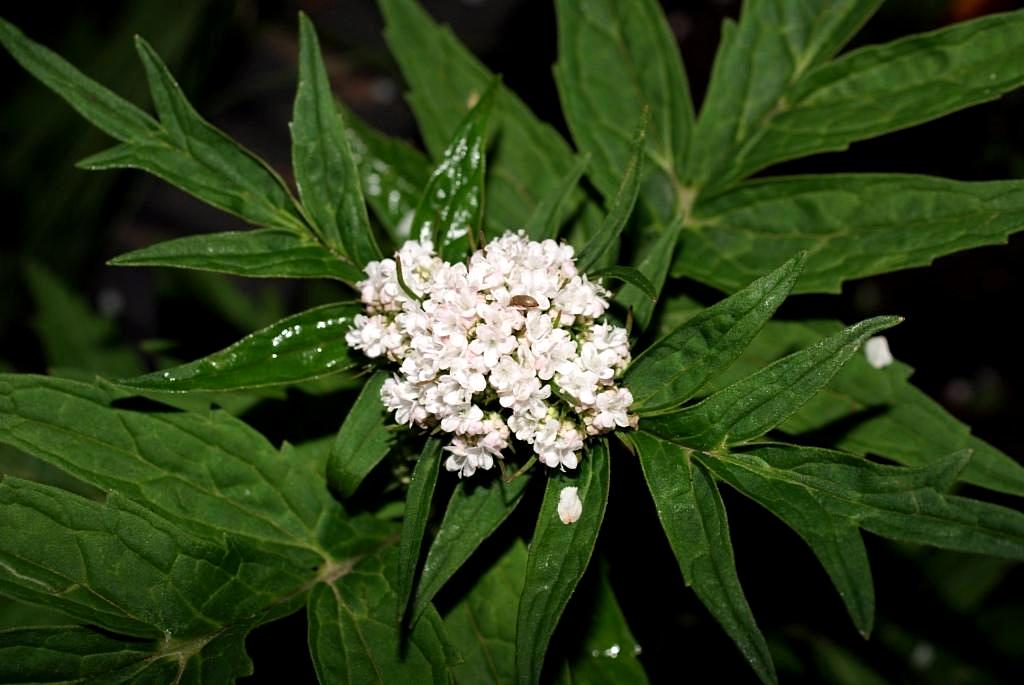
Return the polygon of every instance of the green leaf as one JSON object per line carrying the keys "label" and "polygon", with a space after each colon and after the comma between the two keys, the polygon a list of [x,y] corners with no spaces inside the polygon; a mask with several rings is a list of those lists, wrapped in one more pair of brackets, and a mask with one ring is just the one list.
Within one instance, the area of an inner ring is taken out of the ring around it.
{"label": "green leaf", "polygon": [[899,317],[876,317],[850,327],[804,350],[794,353],[751,375],[717,392],[701,402],[674,413],[650,417],[642,421],[643,429],[691,448],[716,450],[762,436],[796,411],[823,388],[869,337],[898,323]]}
{"label": "green leaf", "polygon": [[656,301],[658,296],[657,288],[638,270],[631,267],[613,266],[599,269],[589,273],[590,278],[612,279],[619,280],[635,287],[640,290],[650,298],[652,302]]}
{"label": "green leaf", "polygon": [[962,182],[926,176],[890,174],[839,174],[823,176],[785,177],[751,181],[708,200],[697,200],[689,230],[682,233],[680,251],[672,270],[673,276],[687,276],[730,292],[798,250],[809,250],[808,264],[794,291],[799,292],[838,292],[843,281],[931,263],[936,257],[973,247],[1004,242],[1009,235],[1024,228],[1024,181]]}
{"label": "green leaf", "polygon": [[584,273],[594,267],[609,248],[617,241],[632,213],[639,192],[644,154],[644,140],[650,113],[645,109],[641,121],[634,135],[632,145],[633,154],[622,173],[619,184],[610,205],[608,213],[599,232],[590,239],[577,256],[577,268]]}
{"label": "green leaf", "polygon": [[313,278],[332,278],[354,284],[365,277],[362,271],[326,250],[313,240],[289,231],[274,229],[256,229],[249,231],[235,231],[195,235],[162,242],[115,257],[107,263],[118,266],[158,266],[202,270],[252,277]]}
{"label": "green leaf", "polygon": [[266,438],[242,422],[221,411],[187,413],[170,410],[145,412],[110,406],[121,396],[100,386],[54,378],[25,375],[0,375],[0,440],[33,455],[100,489],[124,496],[197,535],[216,540],[229,536],[281,566],[282,577],[265,579],[267,587],[275,583],[288,587],[301,583],[312,568],[335,556],[348,557],[376,547],[391,529],[364,518],[348,519],[324,486],[322,476],[274,449]]}
{"label": "green leaf", "polygon": [[856,627],[866,639],[873,629],[875,602],[873,583],[867,555],[856,521],[828,510],[812,493],[802,486],[752,473],[744,472],[735,475],[728,462],[714,458],[701,458],[702,463],[713,473],[776,515],[805,540],[823,566],[835,585]]}
{"label": "green leaf", "polygon": [[[418,4],[404,0],[378,0],[386,23],[385,38],[411,90],[408,100],[416,117],[427,148],[435,159],[439,158],[468,109],[471,98],[484,92],[495,78],[446,28],[438,26]],[[501,130],[489,151],[486,221],[491,236],[525,224],[534,209],[572,168],[575,156],[564,140],[552,127],[536,118],[524,103],[507,88],[498,86],[491,130]]]}
{"label": "green leaf", "polygon": [[413,218],[410,235],[415,238],[431,238],[438,254],[447,262],[461,261],[481,230],[484,204],[485,138],[487,123],[498,84],[496,80],[480,98],[463,120],[443,154],[443,158],[428,181]]}
{"label": "green leaf", "polygon": [[342,372],[354,368],[357,362],[350,356],[344,337],[353,317],[362,310],[359,304],[337,303],[317,307],[291,316],[249,335],[225,349],[189,363],[169,369],[118,381],[119,385],[133,390],[171,392],[211,391],[232,390],[302,382]]}
{"label": "green leaf", "polygon": [[146,113],[86,76],[55,53],[28,38],[12,24],[0,18],[0,41],[16,61],[36,78],[62,98],[92,124],[113,138],[124,141],[145,137],[158,129],[158,124]]}
{"label": "green leaf", "polygon": [[512,513],[518,505],[531,479],[528,473],[508,482],[498,477],[487,483],[462,480],[456,487],[448,503],[443,520],[430,546],[415,592],[411,616],[414,623],[445,584]]}
{"label": "green leaf", "polygon": [[1024,27],[1024,11],[1020,10],[961,22],[932,32],[909,36],[887,44],[864,47],[808,71],[758,123],[758,127],[733,157],[721,150],[715,153],[730,166],[723,173],[725,179],[737,178],[782,161],[817,153],[846,149],[850,143],[913,126],[998,97],[1024,84],[1024,46],[1019,39]]}
{"label": "green leaf", "polygon": [[635,142],[626,133],[642,111],[649,110],[652,122],[644,149],[653,169],[675,182],[676,174],[685,169],[693,117],[693,108],[686,77],[675,40],[658,3],[653,0],[604,0],[582,3],[571,0],[559,0],[555,4],[558,16],[559,59],[555,69],[556,82],[567,121],[579,149],[593,154],[595,161],[590,171],[590,178],[606,198],[614,197],[624,168],[628,166],[635,150]]}
{"label": "green leaf", "polygon": [[[594,548],[606,508],[610,481],[610,462],[607,444],[603,439],[595,445],[580,463],[578,473],[572,475],[551,471],[530,547],[526,578],[519,606],[516,635],[516,661],[519,683],[535,683],[539,681],[549,641],[574,590],[585,572]],[[580,518],[572,524],[563,524],[557,512],[560,494],[564,487],[575,487],[583,506]]]}
{"label": "green leaf", "polygon": [[[835,447],[858,454],[880,454],[905,465],[923,466],[931,463],[937,456],[965,449],[973,450],[973,458],[961,474],[961,480],[998,491],[1024,495],[1024,468],[1012,458],[970,434],[970,429],[950,414],[940,405],[910,383],[911,368],[899,362],[883,369],[873,369],[862,355],[855,355],[822,392],[778,427],[786,433],[797,435],[819,430],[837,422],[847,424],[835,443]],[[841,324],[833,321],[791,322],[771,321],[727,373],[713,382],[718,388],[759,369],[791,350],[811,344],[821,336],[841,330]]]}
{"label": "green leaf", "polygon": [[399,602],[393,590],[395,555],[393,549],[367,557],[354,566],[341,571],[337,577],[315,586],[310,593],[307,608],[309,625],[308,640],[319,682],[352,684],[431,683],[442,684],[450,682],[450,656],[440,618],[433,609],[413,628],[405,641],[395,619]]}
{"label": "green leaf", "polygon": [[332,446],[327,464],[327,480],[345,498],[351,497],[365,478],[388,453],[394,441],[394,436],[387,426],[387,413],[380,399],[380,389],[389,376],[388,372],[378,371],[367,380],[355,402],[347,414]]}
{"label": "green leaf", "polygon": [[884,537],[959,551],[1024,560],[1024,514],[1007,508],[967,498],[945,494],[969,459],[969,452],[965,451],[934,461],[932,465],[922,468],[885,466],[838,452],[786,445],[768,445],[741,452],[706,458],[706,463],[719,458],[715,471],[742,484],[754,479],[776,481],[789,488],[802,488],[833,516],[845,517],[864,529]]}
{"label": "green leaf", "polygon": [[359,171],[350,150],[341,113],[337,108],[324,65],[314,27],[306,15],[299,12],[299,75],[291,125],[293,165],[296,183],[303,205],[313,220],[319,236],[331,248],[346,255],[358,268],[382,256],[370,226],[361,188]]}
{"label": "green leaf", "polygon": [[[794,91],[810,71],[830,58],[876,10],[882,0],[816,0],[794,3],[761,1],[745,2],[738,26],[729,19],[724,23],[708,89],[694,132],[690,175],[699,185],[721,187],[751,171],[744,162],[745,153],[763,136],[775,117],[794,105]],[[894,86],[905,87],[903,74],[888,79]],[[831,118],[819,116],[816,123],[831,125]],[[870,102],[886,102],[882,97]]]}
{"label": "green leaf", "polygon": [[497,685],[510,685],[516,681],[516,618],[527,567],[528,554],[525,545],[517,538],[500,558],[476,580],[471,589],[445,617],[445,624],[452,641],[459,645],[464,661],[453,669],[458,683],[493,683]]}
{"label": "green leaf", "polygon": [[77,619],[125,634],[153,638],[171,634],[181,637],[193,637],[217,630],[222,625],[247,618],[274,603],[282,589],[280,583],[266,584],[268,566],[245,562],[230,545],[217,544],[191,535],[113,492],[103,505],[52,487],[7,477],[0,481],[0,525],[6,531],[0,543],[0,593],[23,600],[54,607]]}
{"label": "green leaf", "polygon": [[[561,685],[615,685],[619,683],[644,684],[648,682],[645,672],[637,657],[640,647],[630,630],[607,577],[603,569],[592,588],[584,588],[584,593],[577,593],[570,611],[577,609],[579,618],[583,621],[581,632],[578,628],[573,633],[582,632],[578,649],[571,653],[555,681]],[[585,604],[576,608],[583,600],[587,600]]]}
{"label": "green leaf", "polygon": [[623,383],[630,388],[634,398],[634,410],[642,414],[675,406],[689,399],[737,358],[750,343],[788,295],[803,269],[806,255],[801,254],[791,259],[771,273],[758,279],[736,294],[701,312],[653,344],[632,361],[623,378]]}
{"label": "green leaf", "polygon": [[[649,280],[659,294],[664,286],[683,224],[683,220],[680,215],[667,225],[658,225],[658,235],[650,242],[650,246],[636,265],[637,270]],[[650,323],[654,312],[654,304],[645,292],[631,284],[627,284],[615,297],[615,301],[628,308],[632,309],[636,326],[641,330],[646,329]]]}
{"label": "green leaf", "polygon": [[534,209],[525,225],[525,231],[531,240],[538,241],[557,238],[564,213],[564,208],[568,206],[579,181],[590,162],[590,153],[585,153],[578,158],[571,168],[565,175],[541,200]]}
{"label": "green leaf", "polygon": [[388,136],[372,128],[346,109],[342,108],[342,117],[348,125],[348,139],[352,155],[358,165],[362,181],[362,189],[366,200],[388,232],[393,242],[398,246],[409,238],[408,230],[409,222],[426,185],[431,170],[429,162],[423,154],[403,141]]}
{"label": "green leaf", "polygon": [[145,69],[155,107],[160,118],[161,128],[145,136],[133,137],[122,144],[81,161],[78,166],[89,169],[103,169],[129,167],[142,169],[157,176],[208,203],[257,225],[286,228],[302,233],[306,229],[295,203],[281,178],[264,162],[204,120],[191,106],[165,65],[148,43],[137,37],[136,46]]}
{"label": "green leaf", "polygon": [[738,579],[725,509],[714,481],[702,465],[693,459],[693,451],[640,430],[630,436],[635,445],[645,478],[663,528],[687,583],[736,644],[745,658],[764,683],[775,683],[776,677],[771,655],[744,595]]}
{"label": "green leaf", "polygon": [[397,617],[399,624],[403,622],[413,590],[425,534],[431,511],[431,506],[442,459],[442,448],[440,438],[428,438],[415,464],[407,492],[401,537],[399,541],[399,552],[395,588],[397,599]]}
{"label": "green leaf", "polygon": [[25,269],[26,280],[36,308],[33,325],[45,353],[47,365],[51,368],[74,369],[98,374],[121,375],[137,373],[141,370],[141,361],[136,353],[127,346],[116,344],[116,328],[113,322],[94,313],[81,296],[72,292],[49,271],[40,265],[31,263]]}

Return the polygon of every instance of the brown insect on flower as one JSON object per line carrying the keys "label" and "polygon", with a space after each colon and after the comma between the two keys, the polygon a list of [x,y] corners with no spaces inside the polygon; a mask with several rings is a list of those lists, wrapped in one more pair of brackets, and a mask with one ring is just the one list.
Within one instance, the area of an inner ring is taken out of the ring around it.
{"label": "brown insect on flower", "polygon": [[510,305],[515,308],[520,309],[529,309],[538,307],[539,305],[536,299],[528,295],[515,295],[510,298]]}

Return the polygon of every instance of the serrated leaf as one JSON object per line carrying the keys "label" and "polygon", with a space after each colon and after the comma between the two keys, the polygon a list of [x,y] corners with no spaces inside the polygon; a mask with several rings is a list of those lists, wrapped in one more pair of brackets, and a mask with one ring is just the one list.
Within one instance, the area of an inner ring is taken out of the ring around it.
{"label": "serrated leaf", "polygon": [[766,508],[792,528],[810,547],[827,572],[840,595],[856,627],[866,639],[873,629],[875,602],[873,581],[866,551],[856,521],[828,510],[819,500],[804,487],[750,472],[734,472],[725,461],[712,458],[700,459],[711,472]]}
{"label": "serrated leaf", "polygon": [[[520,683],[535,683],[539,681],[549,641],[574,590],[585,572],[594,548],[606,508],[610,482],[610,461],[607,443],[600,440],[581,461],[577,474],[570,475],[551,471],[530,548],[525,582],[520,600],[516,633],[516,660],[517,678]],[[582,514],[576,522],[567,525],[561,521],[557,511],[561,490],[566,487],[576,487],[578,496],[582,502]]]}
{"label": "serrated leaf", "polygon": [[1024,181],[962,182],[926,176],[891,174],[838,174],[834,175],[786,177],[751,181],[707,200],[697,200],[689,230],[683,232],[679,254],[672,271],[674,276],[687,276],[730,292],[754,276],[799,250],[808,250],[810,255],[806,269],[795,288],[795,292],[839,292],[841,284],[847,280],[931,263],[936,257],[973,247],[1001,242],[1024,227]]}
{"label": "serrated leaf", "polygon": [[144,137],[158,129],[158,123],[145,112],[86,76],[55,53],[28,38],[12,24],[0,17],[0,42],[23,67],[62,98],[92,124],[113,138],[124,141]]}
{"label": "serrated leaf", "polygon": [[425,156],[419,151],[399,139],[392,138],[374,129],[342,107],[342,116],[348,127],[348,139],[352,155],[359,167],[362,180],[362,187],[366,200],[388,232],[393,242],[398,246],[409,238],[410,220],[430,175],[431,167]]}
{"label": "serrated leaf", "polygon": [[450,653],[445,640],[443,623],[432,608],[404,639],[396,619],[398,601],[392,589],[396,554],[392,548],[366,558],[328,583],[318,584],[310,593],[307,608],[309,624],[309,646],[320,683],[350,683],[354,685],[404,683],[435,683],[439,685],[450,682]]}
{"label": "serrated leaf", "polygon": [[296,184],[304,207],[311,217],[319,235],[325,244],[346,255],[358,268],[381,257],[368,217],[361,187],[359,172],[350,149],[342,119],[331,90],[315,30],[307,16],[299,12],[299,66],[298,83],[290,128],[292,139],[292,158]]}
{"label": "serrated leaf", "polygon": [[626,133],[644,108],[650,111],[651,125],[644,151],[656,173],[664,174],[674,183],[678,171],[685,169],[693,117],[693,108],[686,77],[675,40],[658,4],[652,0],[577,2],[569,0],[555,2],[558,18],[559,60],[555,67],[556,82],[566,118],[578,148],[595,156],[590,176],[605,198],[615,196],[623,170],[627,166],[636,146]]}
{"label": "serrated leaf", "polygon": [[917,468],[885,466],[841,453],[819,449],[786,445],[768,445],[704,460],[721,459],[715,470],[743,482],[752,478],[767,479],[803,489],[813,497],[832,515],[848,518],[864,529],[888,538],[960,551],[1024,560],[1024,514],[1004,507],[963,497],[945,494],[969,459],[969,452],[965,451],[937,459],[929,467]]}
{"label": "serrated leaf", "polygon": [[644,140],[649,118],[649,114],[645,109],[641,121],[634,134],[632,141],[632,148],[633,153],[619,178],[617,189],[610,203],[607,215],[600,229],[579,252],[577,258],[577,268],[582,272],[586,272],[597,265],[604,254],[618,239],[631,215],[639,192],[644,156]]}
{"label": "serrated leaf", "polygon": [[244,559],[229,545],[217,544],[194,536],[112,492],[104,505],[52,487],[7,477],[0,481],[0,524],[6,532],[0,542],[0,593],[31,602],[52,606],[81,621],[96,624],[119,633],[154,638],[172,634],[187,639],[217,630],[220,626],[251,617],[273,603],[291,589],[271,567]]}
{"label": "serrated leaf", "polygon": [[316,242],[289,231],[274,229],[256,229],[248,231],[235,231],[194,235],[162,242],[115,257],[107,263],[118,266],[148,266],[181,268],[232,274],[246,277],[331,278],[351,283],[361,280],[366,275],[350,263],[341,260]]}
{"label": "serrated leaf", "polygon": [[430,238],[438,254],[446,261],[453,262],[461,260],[481,230],[484,207],[485,137],[487,125],[498,83],[489,86],[460,124],[442,156],[442,160],[432,174],[426,185],[413,217],[410,235],[417,239]]}
{"label": "serrated leaf", "polygon": [[416,587],[411,615],[415,622],[444,585],[511,514],[519,504],[531,478],[527,473],[509,482],[496,478],[488,483],[461,480],[451,495],[443,519],[431,544]]}
{"label": "serrated leaf", "polygon": [[35,304],[36,313],[33,319],[33,326],[45,352],[46,362],[50,368],[73,369],[96,374],[123,375],[140,372],[141,361],[136,353],[127,346],[116,344],[116,328],[111,320],[102,317],[92,311],[82,297],[71,291],[52,273],[40,265],[30,263],[25,269],[26,281]]}
{"label": "serrated leaf", "polygon": [[627,284],[634,286],[648,296],[652,302],[657,300],[658,294],[657,288],[638,270],[632,267],[613,266],[599,269],[588,274],[592,278],[610,279],[619,280]]}
{"label": "serrated leaf", "polygon": [[[692,166],[688,176],[700,185],[721,187],[751,171],[742,162],[743,155],[764,134],[773,117],[793,104],[793,88],[816,66],[828,60],[876,10],[882,0],[814,0],[797,3],[760,0],[744,3],[738,26],[729,19],[724,23],[710,81],[693,136]],[[817,122],[830,122],[828,117]]]}
{"label": "serrated leaf", "polygon": [[670,414],[650,417],[643,420],[642,429],[691,448],[715,450],[759,437],[784,421],[824,387],[857,350],[867,338],[898,323],[899,317],[876,317],[847,328],[802,351],[792,354],[753,374],[715,393],[699,403]]}
{"label": "serrated leaf", "polygon": [[352,556],[376,547],[390,532],[388,527],[363,518],[347,520],[318,475],[276,450],[260,433],[222,411],[188,413],[169,410],[145,412],[111,406],[121,395],[99,386],[62,379],[25,375],[0,375],[0,439],[101,489],[119,493],[197,535],[218,539],[228,535],[281,565],[282,570],[304,574],[331,556]]}
{"label": "serrated leaf", "polygon": [[[667,225],[658,224],[658,233],[636,265],[636,269],[650,281],[660,295],[665,283],[683,224],[683,219],[680,215]],[[615,301],[627,308],[632,309],[636,327],[643,331],[650,324],[654,311],[654,304],[644,291],[628,283],[615,297]]]}
{"label": "serrated leaf", "polygon": [[[495,78],[446,28],[441,27],[416,3],[403,0],[378,0],[386,23],[385,38],[411,90],[408,100],[414,112],[427,148],[435,159],[439,158],[469,107],[472,95],[483,93]],[[489,234],[494,235],[524,224],[535,207],[568,172],[574,164],[573,153],[562,137],[550,126],[536,118],[526,105],[507,88],[499,86],[490,130],[501,131],[489,152],[486,221]]]}
{"label": "serrated leaf", "polygon": [[166,66],[152,48],[142,38],[136,38],[136,44],[147,75],[154,103],[161,120],[159,129],[144,136],[134,136],[117,146],[81,161],[79,166],[89,169],[103,169],[129,167],[145,170],[214,206],[239,216],[256,225],[285,228],[299,232],[307,230],[294,201],[280,177],[264,162],[207,122],[192,108]]}
{"label": "serrated leaf", "polygon": [[630,436],[636,447],[641,466],[659,518],[686,582],[733,640],[763,683],[775,683],[776,677],[771,655],[744,595],[738,579],[725,509],[715,483],[704,467],[693,459],[693,451],[642,431]]}
{"label": "serrated leaf", "polygon": [[547,192],[536,206],[526,222],[524,229],[531,240],[538,241],[557,238],[565,207],[571,205],[571,200],[579,181],[589,164],[591,158],[590,153],[585,153],[579,157],[562,179]]}
{"label": "serrated leaf", "polygon": [[454,606],[444,619],[449,635],[460,648],[464,661],[452,669],[458,683],[493,683],[497,685],[510,685],[516,681],[515,645],[516,641],[516,617],[526,572],[528,555],[525,545],[517,538],[500,558],[476,580],[469,592]]}
{"label": "serrated leaf", "polygon": [[[1024,468],[1009,456],[971,435],[969,428],[950,414],[940,405],[910,383],[911,368],[899,362],[883,369],[872,369],[862,355],[855,355],[822,392],[778,427],[786,433],[798,435],[822,429],[837,422],[849,423],[835,443],[835,447],[858,454],[880,454],[908,466],[925,466],[938,456],[965,449],[972,449],[973,457],[961,475],[961,480],[998,491],[1024,495]],[[714,381],[714,387],[721,387],[759,369],[793,349],[808,345],[821,336],[841,330],[841,324],[831,321],[789,322],[773,321],[768,323],[752,344],[725,374]]]}
{"label": "serrated leaf", "polygon": [[909,36],[887,44],[862,47],[808,71],[759,123],[756,131],[733,156],[724,157],[730,166],[714,179],[720,185],[724,179],[741,177],[778,162],[816,153],[846,149],[850,143],[925,122],[967,107],[991,100],[1024,84],[1024,46],[1018,38],[1024,29],[1024,11],[1020,10],[962,22],[931,32]]}
{"label": "serrated leaf", "polygon": [[387,455],[394,441],[394,435],[387,427],[387,413],[380,399],[380,389],[389,376],[387,372],[379,371],[369,378],[345,418],[332,445],[327,463],[327,480],[345,498],[350,497],[376,465]]}
{"label": "serrated leaf", "polygon": [[750,343],[788,295],[802,270],[807,257],[803,253],[791,259],[771,273],[758,279],[736,294],[701,312],[653,344],[632,361],[623,378],[623,383],[631,390],[634,400],[634,410],[641,414],[678,405],[690,398],[736,359]]}
{"label": "serrated leaf", "polygon": [[249,335],[225,349],[184,365],[116,382],[123,387],[135,390],[170,392],[215,391],[243,389],[308,381],[352,369],[358,364],[349,353],[344,336],[350,327],[352,318],[361,311],[361,306],[353,303],[337,303],[317,307],[291,316]]}
{"label": "serrated leaf", "polygon": [[431,506],[442,459],[442,447],[440,439],[431,437],[427,439],[414,467],[407,492],[401,536],[399,542],[399,552],[394,590],[397,597],[397,619],[399,623],[403,622],[410,601],[419,564],[425,534],[431,511]]}

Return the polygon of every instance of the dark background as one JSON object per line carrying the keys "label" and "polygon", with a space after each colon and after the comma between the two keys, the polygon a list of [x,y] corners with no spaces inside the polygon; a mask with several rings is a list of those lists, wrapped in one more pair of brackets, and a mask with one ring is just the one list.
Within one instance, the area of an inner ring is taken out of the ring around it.
{"label": "dark background", "polygon": [[[73,163],[111,143],[5,55],[0,60],[4,92],[0,123],[0,194],[4,215],[0,249],[0,369],[42,373],[53,360],[26,276],[27,264],[41,264],[110,323],[109,344],[142,351],[141,363],[155,365],[164,349],[183,359],[205,354],[282,315],[344,293],[332,284],[240,280],[224,277],[104,266],[111,256],[170,237],[242,227],[239,221],[139,172],[83,172]],[[389,133],[417,141],[416,125],[401,98],[403,86],[381,36],[382,22],[371,0],[285,2],[154,1],[82,4],[20,3],[4,10],[5,17],[113,90],[146,107],[144,79],[130,37],[138,32],[166,58],[199,112],[290,177],[287,127],[295,89],[296,10],[306,10],[318,28],[335,91],[360,115]],[[872,667],[890,682],[996,682],[1024,672],[1021,571],[995,561],[868,541],[878,590],[879,627],[870,643],[859,639],[815,559],[794,535],[753,505],[726,492],[740,574],[759,622],[772,642],[784,681],[869,682],[857,668]],[[784,313],[856,320],[879,312],[906,315],[907,322],[887,334],[896,357],[918,368],[913,382],[974,428],[976,434],[1012,456],[1024,455],[1024,378],[1016,329],[1024,286],[1024,234],[1000,245],[939,259],[934,266],[847,283],[841,296],[803,296],[786,305]],[[612,577],[654,682],[676,682],[686,671],[723,680],[754,681],[741,658],[682,583],[635,472],[625,467],[618,473],[610,520],[625,522],[602,533],[602,545],[613,566]],[[916,172],[970,180],[1024,178],[1024,90],[905,132],[853,145],[848,152],[824,155],[774,168],[769,173],[835,171]],[[556,58],[556,34],[552,4],[535,0],[450,0],[423,4],[446,23],[543,118],[567,135],[550,69]],[[738,1],[663,2],[681,49],[697,102],[705,88],[722,18],[738,14]],[[979,0],[897,0],[887,3],[850,45],[881,42],[1015,4]],[[285,423],[276,402],[246,417],[276,439],[298,440],[330,433],[339,419],[322,401],[295,396]],[[286,659],[297,683],[313,677],[302,647],[305,629],[301,614],[279,628],[263,628],[250,639],[258,674]],[[652,562],[640,569],[629,565],[639,549]],[[286,656],[275,649],[288,634],[293,652]],[[683,281],[669,287],[707,294]],[[1019,507],[1011,498],[984,497]]]}

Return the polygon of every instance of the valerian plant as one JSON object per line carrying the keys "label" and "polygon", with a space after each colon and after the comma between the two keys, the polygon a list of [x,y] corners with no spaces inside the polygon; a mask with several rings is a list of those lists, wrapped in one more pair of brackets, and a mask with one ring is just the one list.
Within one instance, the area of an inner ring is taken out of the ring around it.
{"label": "valerian plant", "polygon": [[[706,96],[697,115],[669,26],[655,0],[558,0],[557,87],[573,141],[571,146],[413,2],[381,0],[388,42],[405,78],[427,155],[374,130],[347,112],[331,92],[313,26],[300,15],[299,77],[291,126],[293,189],[267,164],[201,118],[149,43],[136,40],[156,116],[120,98],[4,21],[0,40],[17,61],[118,144],[79,163],[83,169],[140,168],[253,225],[252,230],[200,235],[161,243],[117,257],[115,265],[176,267],[255,277],[331,279],[353,286],[354,298],[294,314],[199,360],[133,377],[87,380],[16,374],[0,375],[0,439],[99,490],[91,495],[7,476],[0,483],[0,595],[62,612],[64,625],[0,630],[0,680],[7,682],[228,682],[252,672],[243,641],[252,629],[306,608],[310,654],[321,682],[571,682],[643,682],[647,678],[604,568],[642,559],[592,560],[616,470],[637,462],[682,576],[764,683],[777,681],[771,653],[741,588],[721,492],[723,483],[763,506],[805,540],[835,586],[858,632],[871,634],[876,602],[862,530],[890,539],[1024,560],[1024,514],[949,492],[959,483],[1024,496],[1024,468],[970,432],[912,385],[905,364],[870,364],[858,350],[899,318],[885,315],[846,327],[831,321],[772,321],[774,312],[791,293],[833,293],[847,280],[923,264],[957,250],[1001,241],[1024,225],[1024,182],[968,182],[901,174],[748,177],[778,162],[829,151],[998,97],[1024,83],[1024,11],[992,16],[837,55],[881,0],[747,1],[738,22],[726,21]],[[278,447],[208,398],[326,378],[359,389],[332,441]],[[441,616],[433,600],[530,495],[531,521],[487,568]],[[578,653],[551,640],[588,567],[596,580]],[[676,277],[688,277],[729,293],[712,307],[667,292]],[[830,444],[816,445],[805,436],[839,420],[851,426]],[[400,524],[380,493],[397,486],[406,492]],[[455,480],[448,502],[434,501],[441,479]],[[374,471],[395,476],[386,486],[366,479]]]}

